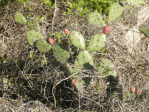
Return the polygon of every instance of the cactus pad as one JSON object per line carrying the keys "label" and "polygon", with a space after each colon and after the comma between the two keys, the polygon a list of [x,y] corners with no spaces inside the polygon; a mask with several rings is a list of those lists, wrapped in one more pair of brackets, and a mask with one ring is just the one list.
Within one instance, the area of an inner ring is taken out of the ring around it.
{"label": "cactus pad", "polygon": [[126,0],[126,1],[130,6],[130,4],[133,5],[141,5],[145,4],[144,0]]}
{"label": "cactus pad", "polygon": [[27,21],[26,20],[22,14],[18,12],[17,12],[14,17],[16,22],[20,23],[21,24],[26,24]]}
{"label": "cactus pad", "polygon": [[149,36],[149,28],[140,28],[139,30],[143,32],[148,38]]}
{"label": "cactus pad", "polygon": [[110,76],[116,77],[116,71],[114,70],[114,66],[111,62],[110,60],[106,59],[102,59],[102,62],[99,64],[98,71],[102,76],[107,76],[112,75]]}
{"label": "cactus pad", "polygon": [[77,46],[76,47],[84,50],[85,48],[85,41],[83,37],[79,32],[75,31],[73,31],[70,35],[70,39],[73,45]]}
{"label": "cactus pad", "polygon": [[95,34],[97,35],[94,35],[91,39],[88,47],[87,48],[88,51],[95,52],[95,51],[100,50],[105,46],[106,36],[105,34],[100,34],[102,35],[98,34]]}
{"label": "cactus pad", "polygon": [[43,39],[41,39],[37,41],[36,46],[40,52],[47,52],[51,50],[52,46],[51,45],[47,43],[48,42]]}
{"label": "cactus pad", "polygon": [[90,16],[88,18],[90,19],[88,20],[91,24],[95,25],[93,24],[98,24],[103,26],[107,26],[106,25],[101,16],[100,13],[99,13],[96,11],[94,12],[88,15]]}
{"label": "cactus pad", "polygon": [[68,51],[65,51],[67,50],[63,47],[65,46],[61,46],[58,44],[54,44],[52,48],[53,54],[54,52],[55,57],[57,60],[58,61],[66,61],[70,56]]}
{"label": "cactus pad", "polygon": [[27,22],[29,29],[33,30],[33,29],[37,30],[38,28],[38,24],[36,20],[32,19]]}
{"label": "cactus pad", "polygon": [[33,30],[28,32],[27,33],[27,39],[30,45],[33,46],[33,45],[35,41],[40,39],[44,39],[44,38],[41,33],[37,32]]}
{"label": "cactus pad", "polygon": [[89,52],[85,50],[86,51],[81,51],[77,57],[74,64],[75,65],[74,72],[77,72],[81,70],[83,66],[88,69],[90,69],[94,64],[92,58],[92,57]]}
{"label": "cactus pad", "polygon": [[123,8],[124,10],[123,6],[119,5],[121,4],[117,2],[115,3],[114,3],[111,7],[109,11],[109,18],[108,18],[110,21],[111,22],[116,19],[123,13]]}

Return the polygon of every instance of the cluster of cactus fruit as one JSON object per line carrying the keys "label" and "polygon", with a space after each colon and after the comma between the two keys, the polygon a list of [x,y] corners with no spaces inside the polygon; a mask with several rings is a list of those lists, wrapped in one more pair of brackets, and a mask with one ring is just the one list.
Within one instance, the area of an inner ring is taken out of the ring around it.
{"label": "cluster of cactus fruit", "polygon": [[[82,50],[78,55],[74,63],[74,67],[73,69],[69,66],[66,63],[66,67],[65,67],[68,74],[71,75],[72,84],[74,84],[78,90],[80,94],[83,94],[83,85],[85,84],[89,84],[90,80],[84,80],[81,73],[78,73],[84,68],[89,69],[93,67],[94,67],[94,62],[91,54],[89,53],[99,51],[105,46],[106,39],[106,35],[104,35],[109,32],[110,28],[106,27],[107,28],[103,29],[108,31],[104,31],[105,34],[97,34],[95,35],[91,38],[88,46],[86,46],[85,40],[82,35],[78,32],[77,31],[73,31],[70,33],[68,29],[65,29],[64,31],[68,36],[69,34],[69,40],[72,44],[70,45],[72,45],[81,50]],[[15,19],[17,23],[24,24],[29,23],[31,30],[27,32],[27,39],[30,45],[33,46],[35,42],[37,47],[39,51],[44,53],[49,52],[52,48],[52,51],[57,61],[65,61],[71,56],[69,55],[73,53],[72,52],[67,50],[64,46],[57,43],[55,43],[53,38],[48,38],[46,41],[40,32],[35,31],[36,27],[34,29],[34,26],[36,26],[36,22],[31,21],[27,22],[27,21],[23,16],[23,15],[17,12],[15,16]],[[113,66],[111,62],[106,59],[103,59],[103,62],[101,67],[99,67],[99,70],[102,75],[102,76],[106,76],[111,75],[111,74],[115,76],[116,74],[115,72],[111,72],[109,71],[113,71]],[[102,73],[106,71],[108,72],[104,73]],[[31,25],[31,24],[35,24],[35,25]],[[100,68],[105,68],[103,69]],[[33,29],[35,30],[32,30]],[[76,73],[78,74],[75,74]],[[74,74],[76,75],[73,75]]]}

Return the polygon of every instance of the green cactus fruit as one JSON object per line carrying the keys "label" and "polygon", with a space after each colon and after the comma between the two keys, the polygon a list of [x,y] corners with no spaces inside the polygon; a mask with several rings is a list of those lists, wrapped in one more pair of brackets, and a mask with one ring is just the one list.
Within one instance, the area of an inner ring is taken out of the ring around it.
{"label": "green cactus fruit", "polygon": [[130,4],[133,5],[141,5],[145,4],[144,0],[126,0],[126,1],[130,6]]}
{"label": "green cactus fruit", "polygon": [[32,19],[28,21],[27,24],[29,29],[32,30],[38,30],[39,29],[38,26],[39,26],[37,21],[33,19]]}
{"label": "green cactus fruit", "polygon": [[77,72],[81,70],[83,66],[84,67],[88,69],[92,68],[94,64],[92,58],[92,57],[88,51],[84,50],[85,51],[81,51],[77,57],[74,64],[75,65],[74,72]]}
{"label": "green cactus fruit", "polygon": [[148,38],[149,36],[149,28],[140,28],[139,30],[143,32]]}
{"label": "green cactus fruit", "polygon": [[44,39],[44,38],[41,33],[37,32],[33,30],[28,32],[27,33],[27,39],[30,45],[33,46],[33,45],[35,41],[40,39]]}
{"label": "green cactus fruit", "polygon": [[87,48],[88,51],[95,52],[95,51],[100,50],[105,46],[106,36],[105,34],[100,34],[102,35],[98,34],[95,34],[97,35],[94,35],[91,39],[88,47]]}
{"label": "green cactus fruit", "polygon": [[64,46],[60,46],[59,44],[54,44],[52,48],[53,54],[54,52],[55,57],[57,60],[58,61],[66,61],[70,56],[69,52],[65,50],[67,49],[64,48]]}
{"label": "green cactus fruit", "polygon": [[51,45],[47,43],[48,42],[43,39],[41,39],[37,41],[36,46],[40,52],[47,52],[51,50],[52,46]]}
{"label": "green cactus fruit", "polygon": [[73,31],[70,35],[70,39],[73,45],[77,46],[76,47],[84,50],[85,48],[85,41],[83,37],[79,32],[75,31]]}
{"label": "green cactus fruit", "polygon": [[26,20],[22,14],[18,12],[17,12],[14,17],[16,22],[20,23],[21,24],[26,24],[27,21]]}
{"label": "green cactus fruit", "polygon": [[[114,66],[111,62],[110,60],[106,59],[102,59],[102,62],[99,64],[98,71],[101,75],[102,76],[113,76],[109,78],[114,78],[112,77],[116,78],[117,75],[115,69],[114,71]],[[110,82],[110,79],[109,80]]]}
{"label": "green cactus fruit", "polygon": [[111,7],[109,11],[109,18],[108,18],[110,21],[111,22],[116,19],[122,14],[124,9],[123,6],[119,5],[121,4],[117,2],[115,3],[111,6]]}
{"label": "green cactus fruit", "polygon": [[94,12],[90,14],[89,13],[88,19],[90,20],[88,20],[91,24],[95,25],[93,24],[98,24],[104,26],[106,26],[105,22],[103,20],[101,15],[99,14],[101,13],[99,13],[96,11]]}

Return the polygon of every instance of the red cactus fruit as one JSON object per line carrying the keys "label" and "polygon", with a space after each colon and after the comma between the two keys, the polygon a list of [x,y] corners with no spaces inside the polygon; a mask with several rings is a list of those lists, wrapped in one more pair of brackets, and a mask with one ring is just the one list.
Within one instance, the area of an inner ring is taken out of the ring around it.
{"label": "red cactus fruit", "polygon": [[68,29],[65,29],[64,31],[68,36],[70,33]]}
{"label": "red cactus fruit", "polygon": [[137,89],[137,94],[140,95],[141,95],[142,91],[142,90]]}
{"label": "red cactus fruit", "polygon": [[52,45],[54,44],[54,39],[52,38],[48,38],[48,42]]}
{"label": "red cactus fruit", "polygon": [[72,82],[72,84],[76,86],[78,83],[77,79],[73,79]]}
{"label": "red cactus fruit", "polygon": [[132,87],[131,90],[134,95],[135,92],[135,87]]}
{"label": "red cactus fruit", "polygon": [[110,27],[105,26],[104,29],[104,33],[106,34],[110,31]]}

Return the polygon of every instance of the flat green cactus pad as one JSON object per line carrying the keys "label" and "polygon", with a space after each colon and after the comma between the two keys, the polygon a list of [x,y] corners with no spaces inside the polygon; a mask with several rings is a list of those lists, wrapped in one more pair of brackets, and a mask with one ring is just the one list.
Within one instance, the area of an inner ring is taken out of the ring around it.
{"label": "flat green cactus pad", "polygon": [[102,18],[101,14],[96,11],[94,12],[88,15],[90,16],[88,16],[89,20],[88,20],[91,24],[95,25],[93,24],[98,24],[103,26],[107,26],[106,25]]}
{"label": "flat green cactus pad", "polygon": [[73,31],[72,33],[71,31],[70,38],[70,39],[73,45],[77,46],[76,47],[84,50],[85,48],[85,41],[83,37],[79,32],[75,31]]}
{"label": "flat green cactus pad", "polygon": [[131,4],[132,5],[141,5],[145,4],[144,0],[126,0],[129,5]]}
{"label": "flat green cactus pad", "polygon": [[57,60],[58,61],[66,61],[70,56],[69,52],[65,50],[67,49],[64,48],[64,46],[60,46],[59,44],[54,44],[52,48],[53,54],[54,52],[55,57]]}
{"label": "flat green cactus pad", "polygon": [[95,34],[97,35],[94,35],[91,39],[88,47],[87,48],[88,51],[94,52],[99,50],[99,51],[105,46],[106,36],[105,34],[100,34],[102,35],[98,34]]}
{"label": "flat green cactus pad", "polygon": [[37,30],[38,29],[38,25],[37,21],[33,19],[34,20],[30,20],[27,22],[29,29],[33,30],[33,29]]}
{"label": "flat green cactus pad", "polygon": [[77,72],[81,70],[83,66],[84,67],[88,69],[92,68],[94,64],[92,58],[92,57],[88,51],[84,50],[85,51],[81,51],[77,57],[74,64],[75,65],[74,72]]}
{"label": "flat green cactus pad", "polygon": [[40,39],[44,39],[44,38],[41,33],[37,32],[33,30],[28,32],[27,33],[27,39],[30,45],[33,46],[33,45],[35,41]]}
{"label": "flat green cactus pad", "polygon": [[109,11],[109,18],[108,18],[110,21],[111,22],[116,19],[123,13],[124,7],[120,5],[121,4],[117,2],[115,3],[111,6],[111,7]]}
{"label": "flat green cactus pad", "polygon": [[106,59],[102,59],[102,61],[99,66],[98,68],[98,72],[103,76],[109,76],[110,75],[116,77],[116,74],[117,76],[115,69],[114,71],[114,66],[111,62],[110,60]]}
{"label": "flat green cactus pad", "polygon": [[140,28],[140,32],[141,30],[148,38],[149,36],[149,28]]}
{"label": "flat green cactus pad", "polygon": [[14,17],[16,22],[20,23],[21,24],[26,24],[27,21],[26,20],[22,14],[18,12],[17,12]]}
{"label": "flat green cactus pad", "polygon": [[36,46],[40,52],[47,52],[51,50],[52,46],[51,45],[47,43],[48,42],[42,39],[41,39],[37,41]]}

